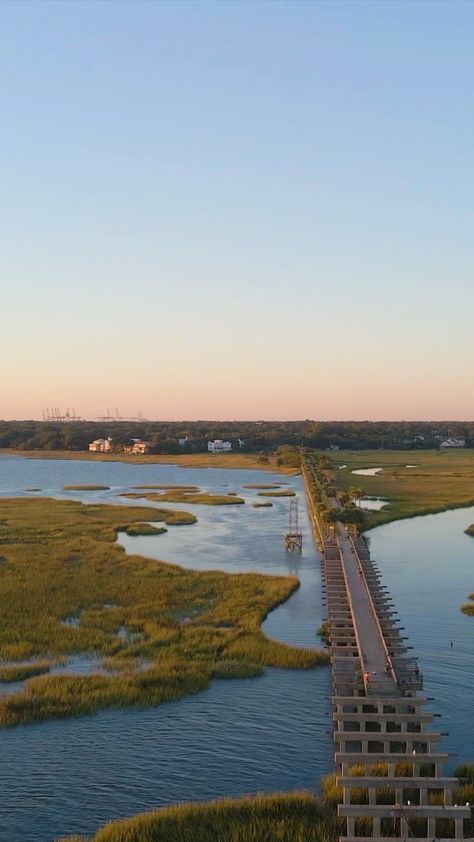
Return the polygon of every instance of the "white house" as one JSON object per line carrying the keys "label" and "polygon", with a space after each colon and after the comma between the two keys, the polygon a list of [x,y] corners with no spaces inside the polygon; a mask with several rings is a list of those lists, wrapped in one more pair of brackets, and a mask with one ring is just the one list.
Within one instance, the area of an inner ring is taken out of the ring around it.
{"label": "white house", "polygon": [[461,447],[465,447],[466,442],[465,439],[459,438],[449,438],[440,443],[440,447],[447,448]]}
{"label": "white house", "polygon": [[109,452],[111,449],[111,444],[112,440],[109,436],[107,439],[99,438],[90,443],[88,447],[90,452]]}
{"label": "white house", "polygon": [[125,453],[137,455],[145,455],[149,453],[151,446],[151,442],[142,440],[137,438],[132,438],[130,444],[124,445],[123,449]]}
{"label": "white house", "polygon": [[229,441],[215,440],[213,441],[208,441],[208,451],[215,453],[223,452],[227,452],[232,450],[232,445]]}

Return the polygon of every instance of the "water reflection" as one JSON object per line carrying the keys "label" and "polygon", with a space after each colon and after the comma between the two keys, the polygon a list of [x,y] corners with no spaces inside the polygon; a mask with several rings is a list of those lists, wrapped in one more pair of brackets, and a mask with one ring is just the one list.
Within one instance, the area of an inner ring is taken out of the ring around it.
{"label": "water reflection", "polygon": [[472,700],[474,696],[474,619],[463,615],[459,609],[469,593],[474,590],[474,541],[463,533],[466,526],[474,520],[474,508],[467,508],[387,524],[369,532],[372,556],[378,561],[384,582],[389,587],[411,645],[419,659],[427,695],[435,697],[431,708],[444,716],[441,730],[449,731],[449,736],[439,744],[456,754],[447,767],[454,768],[460,761],[474,761],[474,732],[472,728]]}
{"label": "water reflection", "polygon": [[[327,667],[310,672],[268,669],[261,678],[232,682],[216,681],[203,693],[153,709],[104,711],[95,716],[14,728],[2,731],[0,826],[7,842],[49,842],[64,833],[90,833],[107,820],[173,802],[253,792],[315,787],[322,773],[331,769],[332,747],[329,715],[330,671]],[[238,507],[192,507],[200,521],[191,527],[176,527],[159,536],[119,537],[129,550],[198,569],[222,569],[229,572],[256,571],[278,575],[297,575],[302,587],[266,619],[264,629],[269,636],[298,645],[320,646],[314,634],[321,620],[320,568],[309,530],[300,477],[287,480],[299,497],[304,544],[301,556],[286,553],[282,543],[288,520],[288,499],[274,499],[272,509],[256,509],[250,504],[258,499],[256,490],[242,488],[244,484],[279,481],[278,475],[253,471],[189,470],[160,465],[141,465],[0,459],[0,493],[7,494],[35,485],[44,488],[42,494],[94,502],[132,503],[115,495],[137,483],[197,484],[205,491],[227,488],[243,495],[248,504]],[[62,485],[82,482],[110,485],[110,491],[63,493]]]}

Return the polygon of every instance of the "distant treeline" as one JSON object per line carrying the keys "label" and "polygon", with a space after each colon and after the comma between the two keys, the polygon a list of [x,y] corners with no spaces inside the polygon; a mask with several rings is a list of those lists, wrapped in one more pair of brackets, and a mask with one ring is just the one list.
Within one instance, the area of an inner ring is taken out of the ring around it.
{"label": "distant treeline", "polygon": [[[79,422],[57,423],[34,421],[0,421],[0,448],[59,450],[86,450],[93,439],[111,437],[118,451],[134,437],[151,442],[151,451],[158,454],[179,453],[197,453],[207,450],[207,441],[215,439],[231,440],[234,450],[269,453],[282,445],[295,445],[323,449],[334,447],[353,450],[378,448],[393,449],[430,449],[438,446],[447,438],[463,438],[469,448],[474,446],[474,422],[321,422],[305,420],[288,422],[256,421],[237,421],[229,422],[207,421],[175,422]],[[178,439],[187,439],[181,446]]]}

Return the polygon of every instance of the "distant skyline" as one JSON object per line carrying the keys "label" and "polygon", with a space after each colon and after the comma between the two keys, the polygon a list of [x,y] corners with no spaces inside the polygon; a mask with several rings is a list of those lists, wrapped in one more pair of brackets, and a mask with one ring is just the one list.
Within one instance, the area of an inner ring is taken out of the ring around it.
{"label": "distant skyline", "polygon": [[289,2],[194,2],[6,0],[0,4],[1,197],[0,210],[1,333],[0,418],[41,418],[45,407],[57,406],[90,418],[115,412],[155,419],[473,420],[474,416],[474,263],[473,246],[474,4],[452,0]]}

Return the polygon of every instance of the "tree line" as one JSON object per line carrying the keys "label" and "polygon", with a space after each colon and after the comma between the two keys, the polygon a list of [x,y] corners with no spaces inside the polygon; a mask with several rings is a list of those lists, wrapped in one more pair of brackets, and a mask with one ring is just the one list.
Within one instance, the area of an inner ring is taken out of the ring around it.
{"label": "tree line", "polygon": [[[294,446],[321,449],[335,448],[354,450],[379,448],[392,449],[431,449],[439,446],[442,440],[450,437],[464,438],[468,447],[474,447],[474,422],[403,422],[339,421],[323,422],[307,419],[299,421],[186,421],[161,422],[85,421],[61,423],[30,420],[20,421],[0,421],[0,447],[23,450],[39,449],[48,450],[86,450],[93,439],[110,436],[118,449],[133,438],[140,438],[150,442],[152,453],[197,453],[207,450],[207,441],[218,438],[231,441],[234,449],[267,454],[282,446]],[[179,439],[187,441],[179,445]]]}

